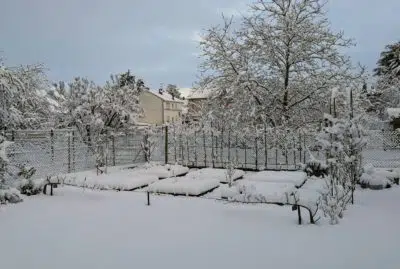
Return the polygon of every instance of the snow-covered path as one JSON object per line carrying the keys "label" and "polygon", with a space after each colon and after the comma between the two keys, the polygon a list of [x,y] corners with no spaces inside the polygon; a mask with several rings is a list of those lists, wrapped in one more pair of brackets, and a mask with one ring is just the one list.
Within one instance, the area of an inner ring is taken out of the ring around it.
{"label": "snow-covered path", "polygon": [[386,269],[400,269],[400,213],[400,189],[358,192],[358,203],[347,211],[345,218],[337,227],[325,224],[302,226],[296,225],[296,217],[290,208],[228,204],[203,199],[165,196],[152,197],[150,207],[145,206],[145,194],[138,192],[102,192],[77,189],[72,187],[56,189],[56,196],[39,196],[13,206],[0,207],[0,268],[29,269],[144,268],[148,269],[157,268],[230,268],[256,268],[307,269],[314,268],[335,269],[339,268]]}

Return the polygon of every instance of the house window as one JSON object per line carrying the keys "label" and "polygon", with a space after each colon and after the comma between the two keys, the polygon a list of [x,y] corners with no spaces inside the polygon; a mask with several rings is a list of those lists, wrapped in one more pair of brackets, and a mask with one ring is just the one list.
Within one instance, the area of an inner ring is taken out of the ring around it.
{"label": "house window", "polygon": [[166,109],[169,109],[169,104],[170,103],[166,102]]}

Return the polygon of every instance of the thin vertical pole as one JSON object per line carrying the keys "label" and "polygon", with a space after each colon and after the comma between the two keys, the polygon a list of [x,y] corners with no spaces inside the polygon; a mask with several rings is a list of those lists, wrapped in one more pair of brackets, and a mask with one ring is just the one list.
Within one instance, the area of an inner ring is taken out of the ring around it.
{"label": "thin vertical pole", "polygon": [[294,162],[294,169],[297,169],[296,156],[296,146],[295,139],[293,136],[293,152],[294,156],[293,154]]}
{"label": "thin vertical pole", "polygon": [[68,143],[67,141],[68,147],[68,173],[71,173],[71,133],[72,132],[68,131]]}
{"label": "thin vertical pole", "polygon": [[213,126],[211,122],[211,151],[212,163],[212,167],[215,168],[215,159],[214,144],[214,137],[213,128],[212,130]]}
{"label": "thin vertical pole", "polygon": [[258,142],[257,144],[258,140],[258,138],[256,135],[255,140],[255,156],[256,154],[255,163],[255,167],[257,171],[258,169]]}
{"label": "thin vertical pole", "polygon": [[75,172],[76,167],[75,166],[75,161],[76,163],[75,157],[76,153],[75,155],[75,131],[72,131],[72,168]]}
{"label": "thin vertical pole", "polygon": [[169,151],[168,146],[168,126],[165,126],[165,134],[164,149],[165,152],[164,153],[165,164],[168,164],[168,149]]}
{"label": "thin vertical pole", "polygon": [[238,149],[238,145],[239,147],[238,142],[238,137],[236,133],[235,145],[235,149],[236,159],[239,163]]}
{"label": "thin vertical pole", "polygon": [[55,130],[51,129],[50,134],[50,141],[51,157],[53,163],[54,161],[55,156],[54,147],[54,131]]}
{"label": "thin vertical pole", "polygon": [[189,145],[188,136],[186,133],[185,138],[186,136],[186,143],[187,155],[187,159],[186,166],[190,161],[190,154]]}
{"label": "thin vertical pole", "polygon": [[197,130],[195,130],[194,135],[194,150],[195,160],[195,164],[196,168],[198,166],[198,162],[197,149]]}
{"label": "thin vertical pole", "polygon": [[224,131],[223,127],[221,131],[220,152],[221,165],[222,169],[224,167],[224,163],[226,162],[224,162],[223,151],[224,135]]}
{"label": "thin vertical pole", "polygon": [[174,150],[175,164],[177,161],[177,150],[176,135],[176,131],[174,126],[173,130],[174,140]]}
{"label": "thin vertical pole", "polygon": [[113,162],[113,166],[116,166],[116,157],[115,142],[115,135],[113,135],[112,138],[112,146]]}
{"label": "thin vertical pole", "polygon": [[268,169],[268,156],[267,141],[267,134],[266,125],[264,125],[264,149],[265,161],[264,159],[265,163],[265,169]]}
{"label": "thin vertical pole", "polygon": [[245,143],[244,147],[245,159],[244,163],[246,169],[247,167],[247,143],[246,136],[244,136],[244,145]]}
{"label": "thin vertical pole", "polygon": [[206,168],[207,166],[207,158],[206,143],[206,138],[204,130],[203,131],[203,140],[204,156],[204,164]]}
{"label": "thin vertical pole", "polygon": [[231,155],[230,157],[231,153],[231,131],[229,128],[228,135],[228,162],[232,161],[231,160]]}

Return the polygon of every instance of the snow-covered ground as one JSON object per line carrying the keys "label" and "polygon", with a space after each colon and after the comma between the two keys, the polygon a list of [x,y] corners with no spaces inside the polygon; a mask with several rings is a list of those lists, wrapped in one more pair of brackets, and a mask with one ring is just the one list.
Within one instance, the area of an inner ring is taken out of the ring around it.
{"label": "snow-covered ground", "polygon": [[135,167],[125,166],[109,167],[106,174],[97,175],[96,170],[91,170],[63,175],[59,175],[59,176],[65,184],[74,186],[104,190],[126,190],[128,191],[148,186],[150,184],[162,179],[170,177],[183,175],[189,172],[189,168],[178,165],[158,165],[155,163],[143,165]]}
{"label": "snow-covered ground", "polygon": [[167,196],[151,196],[151,207],[146,206],[146,194],[139,192],[117,192],[84,190],[66,186],[55,190],[55,196],[27,197],[23,203],[0,208],[0,254],[1,268],[29,269],[146,268],[202,268],[256,268],[305,269],[314,268],[335,269],[339,268],[388,269],[398,269],[400,264],[399,215],[400,191],[398,187],[381,191],[366,190],[357,192],[356,205],[350,207],[341,223],[335,227],[325,224],[300,226],[296,225],[296,218],[290,208],[273,206],[228,204],[205,199]]}

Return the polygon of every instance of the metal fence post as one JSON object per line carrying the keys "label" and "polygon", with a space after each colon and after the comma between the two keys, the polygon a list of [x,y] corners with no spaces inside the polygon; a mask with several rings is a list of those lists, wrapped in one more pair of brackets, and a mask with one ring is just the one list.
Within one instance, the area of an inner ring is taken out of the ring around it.
{"label": "metal fence post", "polygon": [[255,169],[258,170],[258,138],[256,135],[255,140],[255,153],[256,155],[255,158],[256,156],[255,161]]}
{"label": "metal fence post", "polygon": [[164,147],[165,153],[164,151],[165,157],[164,155],[165,159],[165,164],[168,164],[168,126],[165,126],[165,136]]}
{"label": "metal fence post", "polygon": [[55,155],[54,152],[54,131],[55,130],[51,129],[50,134],[50,142],[51,158],[52,162],[54,162]]}
{"label": "metal fence post", "polygon": [[72,164],[71,166],[74,171],[76,170],[75,163],[76,162],[75,157],[76,153],[75,155],[75,131],[72,131],[72,139],[71,137],[72,143]]}
{"label": "metal fence post", "polygon": [[68,137],[67,135],[68,139],[67,143],[68,149],[68,173],[71,173],[71,132],[72,131],[68,130]]}
{"label": "metal fence post", "polygon": [[265,158],[264,163],[265,161],[265,169],[268,169],[268,153],[267,138],[267,134],[266,125],[264,125],[264,152]]}
{"label": "metal fence post", "polygon": [[113,162],[113,166],[116,166],[116,157],[115,142],[115,135],[112,135],[112,148]]}
{"label": "metal fence post", "polygon": [[204,155],[204,162],[206,168],[207,166],[207,158],[206,143],[206,139],[204,129],[203,131],[203,139]]}

